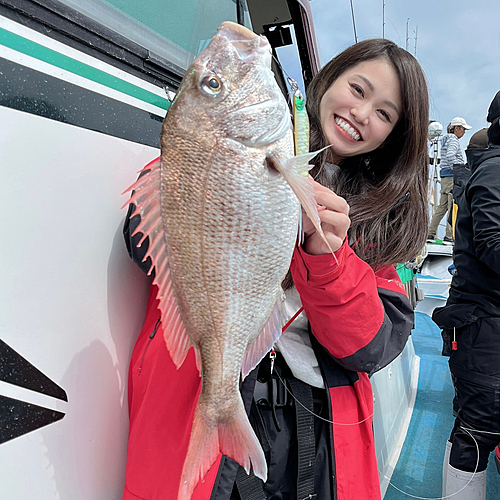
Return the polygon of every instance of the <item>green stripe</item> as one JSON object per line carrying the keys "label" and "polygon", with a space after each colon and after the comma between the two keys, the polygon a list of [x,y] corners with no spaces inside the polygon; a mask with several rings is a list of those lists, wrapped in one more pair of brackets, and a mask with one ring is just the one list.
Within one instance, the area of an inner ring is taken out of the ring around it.
{"label": "green stripe", "polygon": [[0,28],[0,44],[80,76],[158,107],[167,110],[170,105],[169,99],[164,98],[105,72],[43,46],[4,29]]}

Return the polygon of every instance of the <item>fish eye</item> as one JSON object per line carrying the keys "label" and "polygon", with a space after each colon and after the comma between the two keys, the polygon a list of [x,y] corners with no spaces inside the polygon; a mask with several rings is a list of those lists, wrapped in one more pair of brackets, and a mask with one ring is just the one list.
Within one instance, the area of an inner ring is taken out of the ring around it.
{"label": "fish eye", "polygon": [[212,74],[213,75],[208,75],[203,78],[201,82],[201,86],[200,87],[202,91],[211,96],[216,96],[221,92],[222,88],[222,82],[217,76]]}

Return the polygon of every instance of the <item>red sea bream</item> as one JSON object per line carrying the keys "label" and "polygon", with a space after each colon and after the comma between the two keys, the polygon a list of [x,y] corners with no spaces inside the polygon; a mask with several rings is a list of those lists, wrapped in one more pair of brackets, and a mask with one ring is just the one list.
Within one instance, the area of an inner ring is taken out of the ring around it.
{"label": "red sea bream", "polygon": [[182,364],[189,349],[194,347],[203,380],[180,484],[179,500],[187,500],[221,452],[239,462],[249,472],[251,465],[258,478],[266,479],[267,467],[263,451],[248,420],[239,392],[239,382],[258,364],[280,335],[283,322],[281,283],[288,269],[297,237],[301,204],[313,215],[316,207],[312,185],[307,179],[308,162],[313,155],[293,156],[293,136],[289,109],[271,70],[271,49],[266,39],[238,25],[226,21],[187,71],[176,97],[164,121],[161,139],[161,157],[132,187],[134,193],[131,199],[142,219],[137,231],[150,238],[148,253],[155,269],[154,283],[158,284],[163,327],[168,350],[177,368]]}

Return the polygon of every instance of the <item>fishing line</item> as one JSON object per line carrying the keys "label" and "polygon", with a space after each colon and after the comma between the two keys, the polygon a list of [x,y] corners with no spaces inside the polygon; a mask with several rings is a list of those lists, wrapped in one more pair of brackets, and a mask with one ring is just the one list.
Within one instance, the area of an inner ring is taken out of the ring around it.
{"label": "fishing line", "polygon": [[[479,446],[477,441],[467,428],[460,426],[460,428],[466,432],[473,440],[475,444],[477,452],[477,459],[475,469],[470,479],[461,489],[456,492],[446,496],[436,497],[424,497],[413,495],[402,490],[393,484],[390,480],[390,478],[384,475],[385,479],[389,480],[389,484],[398,491],[403,494],[412,498],[420,500],[441,500],[451,498],[466,489],[476,474],[479,464]],[[493,434],[498,434],[497,432]]]}
{"label": "fishing line", "polygon": [[[477,453],[476,465],[471,477],[467,483],[462,488],[456,492],[446,496],[436,497],[424,497],[411,494],[399,488],[391,482],[390,478],[384,475],[384,478],[388,480],[388,484],[401,493],[409,497],[419,500],[444,500],[450,498],[465,490],[476,475],[479,464],[479,446],[477,441],[469,431],[486,433],[489,434],[500,435],[500,433],[495,432],[483,431],[467,428],[460,426],[460,428],[466,432],[473,440],[475,444]],[[316,418],[331,424],[338,425],[358,425],[373,417],[373,413],[365,419],[355,423],[344,423],[334,422],[315,413],[308,408],[290,391],[285,382],[281,377],[278,372],[274,372],[286,390],[290,395],[299,405]]]}
{"label": "fishing line", "polygon": [[485,434],[489,434],[493,435],[500,436],[500,433],[498,432],[488,431],[475,429],[467,428],[460,426],[463,430],[468,431]]}
{"label": "fishing line", "polygon": [[292,100],[293,94],[296,90],[300,90],[298,84],[285,70],[278,59],[273,53],[272,57],[281,70],[287,78],[287,82],[290,86],[290,89],[286,89],[288,90],[288,100],[291,105],[293,102]]}
{"label": "fishing line", "polygon": [[307,411],[315,417],[321,420],[331,424],[338,425],[343,425],[347,426],[354,425],[358,425],[366,421],[372,417],[373,413],[364,419],[358,422],[352,423],[342,423],[334,422],[323,417],[315,413],[305,406],[301,401],[297,399],[294,395],[289,389],[286,384],[277,371],[275,373],[280,381],[287,391],[295,401]]}

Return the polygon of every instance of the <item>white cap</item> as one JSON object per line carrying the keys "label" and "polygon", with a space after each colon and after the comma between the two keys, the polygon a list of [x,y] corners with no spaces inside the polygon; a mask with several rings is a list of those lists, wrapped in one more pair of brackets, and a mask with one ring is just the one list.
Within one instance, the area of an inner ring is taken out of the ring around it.
{"label": "white cap", "polygon": [[466,123],[465,119],[464,119],[460,117],[455,117],[450,123],[450,127],[456,126],[460,126],[467,130],[471,129],[472,127]]}

